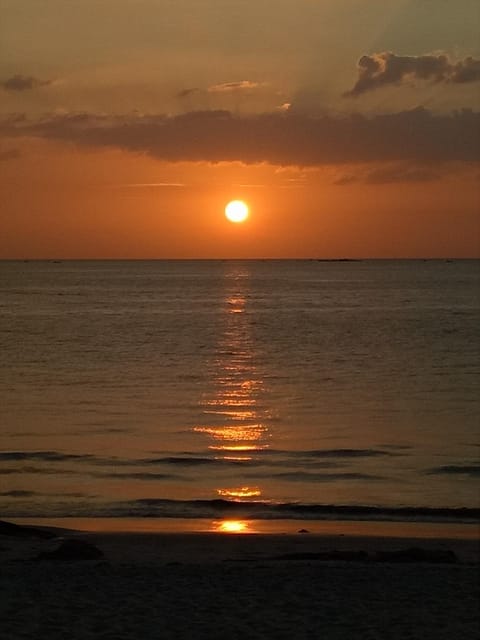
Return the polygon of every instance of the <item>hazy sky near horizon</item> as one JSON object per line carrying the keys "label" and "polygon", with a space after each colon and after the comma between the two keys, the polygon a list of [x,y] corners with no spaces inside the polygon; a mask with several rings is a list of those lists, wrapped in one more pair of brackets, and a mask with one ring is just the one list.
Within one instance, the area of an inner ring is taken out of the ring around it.
{"label": "hazy sky near horizon", "polygon": [[[479,256],[480,243],[479,199],[480,4],[473,0],[237,0],[0,0],[0,258],[82,257],[404,257]],[[226,202],[237,197],[247,201],[252,211],[248,223],[233,226],[222,215]]]}

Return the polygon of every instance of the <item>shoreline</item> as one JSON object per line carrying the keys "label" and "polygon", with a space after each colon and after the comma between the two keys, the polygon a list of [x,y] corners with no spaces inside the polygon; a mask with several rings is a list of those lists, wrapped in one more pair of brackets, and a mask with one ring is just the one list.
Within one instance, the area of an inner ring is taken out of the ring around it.
{"label": "shoreline", "polygon": [[171,562],[185,562],[193,564],[220,563],[230,560],[269,560],[277,554],[311,554],[363,552],[371,556],[384,552],[419,548],[427,552],[445,550],[453,552],[460,562],[480,564],[480,538],[478,526],[453,524],[356,521],[259,521],[164,519],[79,519],[73,518],[33,519],[12,519],[8,521],[27,531],[44,530],[50,534],[50,541],[35,541],[32,546],[22,541],[15,555],[20,558],[27,556],[32,557],[40,550],[53,548],[62,540],[73,538],[88,541],[100,548],[110,563],[121,564],[125,559],[134,564],[167,564]]}
{"label": "shoreline", "polygon": [[[454,638],[478,639],[479,557],[478,539],[383,536],[372,528],[367,536],[351,533],[223,533],[212,531],[84,531],[41,527],[19,527],[18,535],[0,535],[1,632],[10,639],[101,640],[214,639],[305,639],[319,636],[328,640],[351,638],[360,640],[387,639],[438,640]],[[57,553],[67,542],[74,554],[66,557]]]}
{"label": "shoreline", "polygon": [[[48,518],[28,517],[8,518],[8,521],[22,525],[49,527],[85,532],[125,533],[239,533],[244,535],[253,534],[295,534],[302,530],[306,533],[321,535],[358,535],[367,537],[376,536],[404,538],[457,539],[480,540],[480,522],[446,522],[411,520],[341,519],[319,519],[315,520],[297,519],[249,519],[237,518],[233,516],[224,518],[135,518],[105,517],[101,518],[73,517]],[[240,529],[228,529],[224,523],[239,523]]]}

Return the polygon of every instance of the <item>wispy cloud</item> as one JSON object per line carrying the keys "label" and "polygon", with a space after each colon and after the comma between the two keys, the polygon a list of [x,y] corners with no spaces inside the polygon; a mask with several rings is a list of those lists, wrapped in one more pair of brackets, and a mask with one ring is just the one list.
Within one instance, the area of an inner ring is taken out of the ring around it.
{"label": "wispy cloud", "polygon": [[355,97],[380,88],[391,85],[398,85],[406,81],[415,80],[450,83],[470,83],[480,80],[480,61],[468,56],[463,60],[456,62],[451,61],[448,56],[444,55],[399,56],[391,52],[381,52],[362,56],[358,62],[358,78],[353,88],[344,95]]}

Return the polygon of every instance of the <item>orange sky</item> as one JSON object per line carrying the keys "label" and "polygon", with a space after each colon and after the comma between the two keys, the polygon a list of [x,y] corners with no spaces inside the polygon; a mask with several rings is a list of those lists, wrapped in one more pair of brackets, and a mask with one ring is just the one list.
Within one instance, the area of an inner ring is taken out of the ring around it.
{"label": "orange sky", "polygon": [[[478,108],[480,79],[480,50],[474,25],[480,15],[477,3],[462,0],[453,8],[446,3],[370,0],[360,6],[357,0],[276,3],[276,20],[262,30],[272,8],[266,0],[252,5],[228,0],[219,16],[213,0],[205,0],[201,13],[193,0],[183,0],[158,14],[158,3],[145,0],[135,9],[129,0],[106,1],[99,5],[86,0],[68,12],[60,0],[53,0],[42,14],[33,0],[20,4],[6,0],[1,34],[6,49],[0,65],[0,258],[467,257],[480,256]],[[224,204],[238,197],[248,202],[252,214],[244,225],[233,225],[224,219]]]}

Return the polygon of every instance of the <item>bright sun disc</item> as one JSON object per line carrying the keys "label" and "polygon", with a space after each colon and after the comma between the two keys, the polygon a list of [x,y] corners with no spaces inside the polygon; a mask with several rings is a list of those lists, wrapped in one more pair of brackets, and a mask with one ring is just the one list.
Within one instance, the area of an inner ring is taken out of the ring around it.
{"label": "bright sun disc", "polygon": [[225,215],[228,220],[235,223],[239,223],[243,222],[247,219],[249,214],[249,210],[247,204],[240,200],[235,200],[228,203],[225,209]]}

